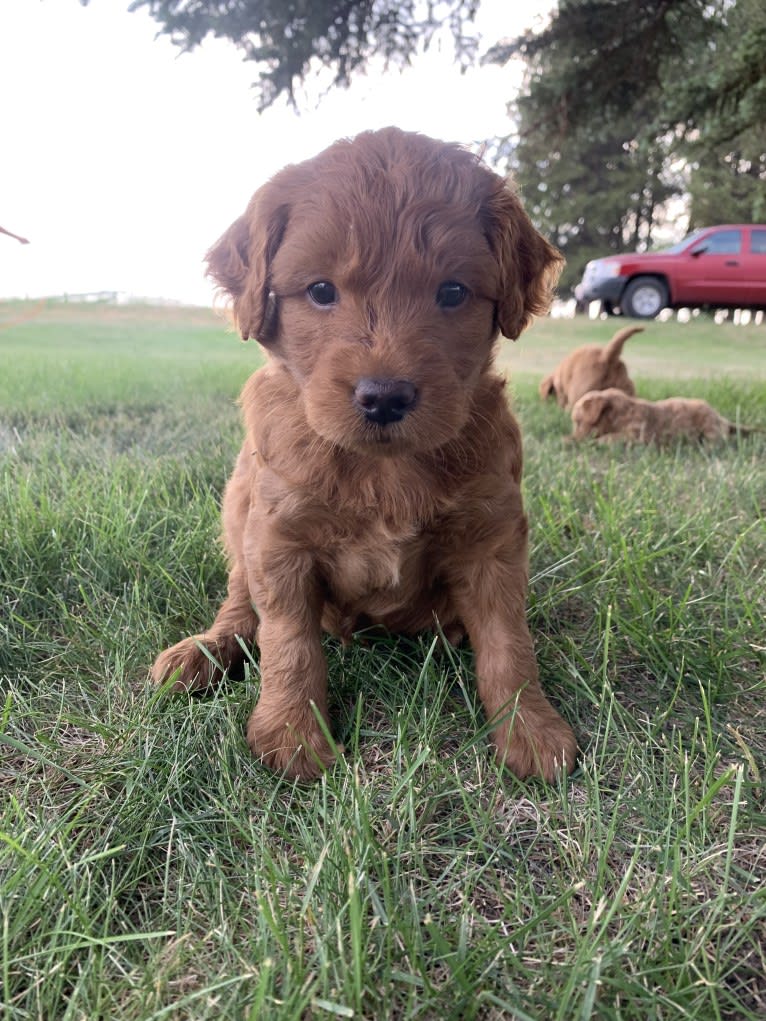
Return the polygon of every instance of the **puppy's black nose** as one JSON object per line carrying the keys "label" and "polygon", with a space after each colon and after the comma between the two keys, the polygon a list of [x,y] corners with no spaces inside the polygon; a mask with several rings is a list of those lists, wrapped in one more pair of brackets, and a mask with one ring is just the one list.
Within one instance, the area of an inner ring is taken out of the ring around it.
{"label": "puppy's black nose", "polygon": [[353,398],[355,404],[368,421],[382,426],[402,420],[407,413],[412,410],[417,401],[418,391],[414,384],[408,380],[361,378],[355,388]]}

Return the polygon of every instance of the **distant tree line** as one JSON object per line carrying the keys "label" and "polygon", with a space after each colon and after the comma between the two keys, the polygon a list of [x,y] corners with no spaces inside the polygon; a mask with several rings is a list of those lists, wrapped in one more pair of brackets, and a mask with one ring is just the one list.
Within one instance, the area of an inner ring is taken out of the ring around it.
{"label": "distant tree line", "polygon": [[[508,106],[513,131],[494,142],[494,155],[512,171],[535,224],[565,252],[568,262],[561,289],[575,283],[589,257],[650,245],[679,197],[687,197],[690,228],[707,223],[766,221],[766,4],[761,0],[557,0],[546,27],[498,42],[482,59],[502,65],[519,56],[525,63],[525,88]],[[478,58],[478,43],[470,28],[481,0],[132,0],[130,10],[147,9],[165,33],[184,50],[191,50],[209,34],[231,40],[258,69],[256,88],[260,110],[284,96],[296,103],[296,90],[320,69],[332,85],[345,86],[376,57],[400,68],[447,26],[454,35],[457,60],[465,67]]]}
{"label": "distant tree line", "polygon": [[675,198],[688,196],[689,229],[712,223],[766,221],[766,4],[761,0],[561,0],[546,29],[496,46],[485,58],[502,63],[519,54],[526,63],[525,87],[510,107],[515,130],[497,146],[507,158],[534,221],[568,256],[562,289],[577,281],[589,257],[651,245],[656,232],[667,220]]}

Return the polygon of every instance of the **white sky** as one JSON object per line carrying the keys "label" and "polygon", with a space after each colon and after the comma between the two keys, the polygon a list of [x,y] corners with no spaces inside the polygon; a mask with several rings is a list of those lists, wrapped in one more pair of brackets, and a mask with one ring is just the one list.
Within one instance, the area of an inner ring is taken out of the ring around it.
{"label": "white sky", "polygon": [[[469,144],[509,131],[506,104],[519,84],[518,69],[489,66],[460,75],[447,47],[421,55],[412,69],[357,80],[349,90],[334,90],[317,106],[296,114],[283,105],[259,116],[251,87],[258,68],[243,61],[235,46],[211,38],[191,54],[180,54],[145,11],[128,14],[128,0],[94,0],[84,9],[77,0],[0,0],[0,225],[31,240],[25,247],[0,233],[0,299],[108,290],[208,305],[213,297],[201,260],[208,247],[243,210],[253,191],[282,165],[309,157],[337,138],[390,124]],[[478,22],[483,38],[482,52],[498,39],[519,33],[552,7],[552,0],[482,0]]]}

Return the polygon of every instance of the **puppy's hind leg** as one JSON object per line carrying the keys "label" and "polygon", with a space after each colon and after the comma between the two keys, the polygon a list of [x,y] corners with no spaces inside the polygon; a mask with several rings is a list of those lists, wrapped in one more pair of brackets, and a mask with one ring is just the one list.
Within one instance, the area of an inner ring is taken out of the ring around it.
{"label": "puppy's hind leg", "polygon": [[179,691],[200,689],[214,684],[221,679],[224,670],[236,669],[243,662],[245,655],[240,642],[251,643],[255,641],[258,621],[252,604],[245,574],[237,564],[232,570],[229,578],[227,595],[211,627],[203,633],[184,639],[160,654],[154,663],[151,674],[154,681],[161,684],[173,678],[172,690]]}

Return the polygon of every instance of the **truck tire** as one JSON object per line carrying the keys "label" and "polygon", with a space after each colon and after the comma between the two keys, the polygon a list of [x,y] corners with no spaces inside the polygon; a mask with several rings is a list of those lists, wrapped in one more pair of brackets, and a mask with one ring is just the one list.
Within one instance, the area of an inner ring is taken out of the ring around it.
{"label": "truck tire", "polygon": [[668,294],[666,285],[659,278],[647,276],[640,276],[631,280],[626,287],[621,298],[621,307],[624,314],[630,317],[642,319],[654,319],[667,304]]}

